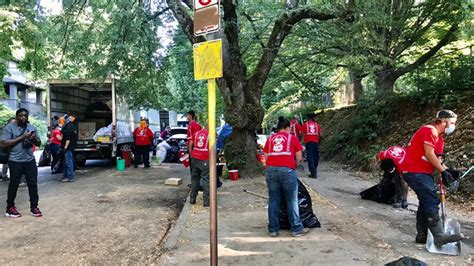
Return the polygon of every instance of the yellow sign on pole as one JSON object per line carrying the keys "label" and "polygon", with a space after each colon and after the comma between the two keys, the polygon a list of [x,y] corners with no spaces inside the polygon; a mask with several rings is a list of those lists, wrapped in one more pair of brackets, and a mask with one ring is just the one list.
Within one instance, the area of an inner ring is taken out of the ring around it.
{"label": "yellow sign on pole", "polygon": [[222,39],[207,41],[205,42],[194,44],[193,48],[194,60],[194,74],[195,80],[205,80],[215,78],[219,78],[223,76],[223,70],[222,47]]}

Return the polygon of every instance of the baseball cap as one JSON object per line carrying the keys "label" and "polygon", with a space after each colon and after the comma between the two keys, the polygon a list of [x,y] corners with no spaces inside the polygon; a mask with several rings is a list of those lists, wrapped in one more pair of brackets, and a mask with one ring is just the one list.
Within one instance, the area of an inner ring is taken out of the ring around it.
{"label": "baseball cap", "polygon": [[457,118],[457,116],[453,111],[449,110],[441,110],[437,112],[436,118],[438,119],[442,119]]}

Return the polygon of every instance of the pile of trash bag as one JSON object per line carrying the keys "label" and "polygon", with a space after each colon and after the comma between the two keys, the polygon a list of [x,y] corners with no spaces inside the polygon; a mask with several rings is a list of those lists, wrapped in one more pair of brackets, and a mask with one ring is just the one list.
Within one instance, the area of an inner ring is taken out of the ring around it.
{"label": "pile of trash bag", "polygon": [[[321,225],[318,219],[314,213],[312,207],[312,202],[311,197],[309,193],[302,182],[298,178],[298,202],[300,218],[305,228],[320,228]],[[281,229],[290,229],[291,227],[288,218],[287,209],[287,205],[285,200],[280,200],[280,217],[279,221]]]}

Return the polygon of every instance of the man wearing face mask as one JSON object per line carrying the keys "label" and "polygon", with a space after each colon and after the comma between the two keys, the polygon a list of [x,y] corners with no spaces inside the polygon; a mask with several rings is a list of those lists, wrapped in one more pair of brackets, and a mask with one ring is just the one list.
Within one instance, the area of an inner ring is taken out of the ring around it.
{"label": "man wearing face mask", "polygon": [[150,153],[150,146],[152,143],[154,136],[152,130],[148,127],[146,119],[142,119],[139,126],[135,129],[133,133],[135,146],[135,154],[134,167],[137,168],[143,157],[144,168],[149,168],[150,166],[149,151]]}
{"label": "man wearing face mask", "polygon": [[439,216],[439,208],[440,200],[437,191],[433,175],[436,170],[441,174],[443,181],[450,182],[453,178],[449,172],[447,167],[442,164],[440,157],[444,149],[444,140],[443,135],[448,135],[454,133],[457,116],[454,112],[448,110],[442,110],[437,113],[434,124],[422,126],[413,136],[408,147],[404,162],[402,164],[403,174],[403,178],[416,194],[419,200],[419,205],[416,220],[417,235],[415,239],[417,243],[426,244],[427,233],[428,227],[434,238],[435,245],[441,246],[447,243],[459,241],[464,238],[462,234],[455,234],[451,235],[444,232],[442,222]]}

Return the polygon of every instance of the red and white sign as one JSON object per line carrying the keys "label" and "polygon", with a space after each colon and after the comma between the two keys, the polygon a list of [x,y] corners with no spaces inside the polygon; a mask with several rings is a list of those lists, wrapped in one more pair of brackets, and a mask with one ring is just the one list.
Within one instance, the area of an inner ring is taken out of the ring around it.
{"label": "red and white sign", "polygon": [[195,36],[205,35],[211,33],[218,31],[220,28],[220,6],[219,0],[194,0],[194,32]]}
{"label": "red and white sign", "polygon": [[219,0],[194,0],[194,10],[196,10],[213,5],[218,4]]}

